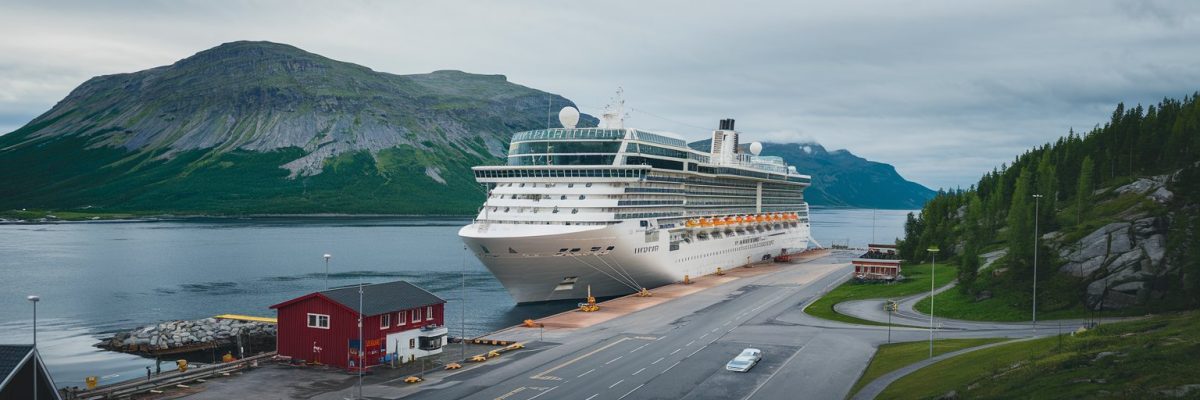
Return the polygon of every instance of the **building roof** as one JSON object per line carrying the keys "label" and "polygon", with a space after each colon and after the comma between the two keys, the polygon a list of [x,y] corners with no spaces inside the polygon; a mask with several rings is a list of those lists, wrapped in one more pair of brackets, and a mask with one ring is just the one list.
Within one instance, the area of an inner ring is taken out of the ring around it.
{"label": "building roof", "polygon": [[0,383],[6,382],[7,380],[22,363],[29,356],[33,349],[33,345],[0,345]]}
{"label": "building roof", "polygon": [[[445,303],[445,300],[425,290],[406,281],[396,281],[384,283],[362,285],[362,314],[367,315],[375,315],[435,304]],[[348,309],[353,312],[358,312],[359,298],[358,285],[353,285],[321,291],[271,306],[271,308],[280,308],[297,301],[315,296],[321,296]]]}

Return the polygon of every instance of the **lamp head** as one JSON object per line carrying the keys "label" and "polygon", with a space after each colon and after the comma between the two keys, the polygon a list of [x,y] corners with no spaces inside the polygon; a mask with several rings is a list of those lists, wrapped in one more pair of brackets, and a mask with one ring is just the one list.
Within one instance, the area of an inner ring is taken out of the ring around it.
{"label": "lamp head", "polygon": [[27,300],[35,303],[39,301],[40,301],[40,297],[36,295],[29,295],[28,297],[27,295]]}
{"label": "lamp head", "polygon": [[327,261],[332,258],[332,255],[327,253],[323,255],[323,258]]}
{"label": "lamp head", "polygon": [[933,253],[937,253],[941,250],[937,247],[931,247],[927,249],[927,252]]}
{"label": "lamp head", "polygon": [[1033,195],[1032,196],[1032,197],[1037,198],[1041,198],[1044,196],[1040,194],[1035,194]]}

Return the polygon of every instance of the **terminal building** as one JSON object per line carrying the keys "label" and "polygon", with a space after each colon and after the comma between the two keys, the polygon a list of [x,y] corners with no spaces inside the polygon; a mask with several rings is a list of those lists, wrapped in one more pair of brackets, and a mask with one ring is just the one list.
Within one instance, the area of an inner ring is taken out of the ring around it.
{"label": "terminal building", "polygon": [[[270,306],[277,311],[278,327],[278,354],[302,362],[330,365],[350,369],[379,365],[394,359],[402,363],[441,352],[448,331],[444,324],[444,299],[405,281],[361,285],[356,285],[331,289],[313,293]],[[361,338],[359,333],[360,301],[362,324]],[[363,354],[359,363],[360,338]]]}
{"label": "terminal building", "polygon": [[851,261],[854,266],[854,278],[863,281],[893,281],[902,278],[902,272],[901,261],[895,245],[877,244],[869,244],[867,252]]}

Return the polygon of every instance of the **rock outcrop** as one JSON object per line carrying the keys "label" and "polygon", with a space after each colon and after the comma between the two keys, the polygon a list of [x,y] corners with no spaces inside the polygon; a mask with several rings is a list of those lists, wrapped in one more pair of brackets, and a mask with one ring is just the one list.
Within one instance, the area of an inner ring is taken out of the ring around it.
{"label": "rock outcrop", "polygon": [[[1091,309],[1118,309],[1143,303],[1152,296],[1161,296],[1152,290],[1153,281],[1168,273],[1170,269],[1166,262],[1166,244],[1167,222],[1164,217],[1150,216],[1134,208],[1120,214],[1126,221],[1114,222],[1097,229],[1076,242],[1064,245],[1059,249],[1059,257],[1067,262],[1060,267],[1060,272],[1088,280],[1086,303]],[[1172,199],[1172,193],[1165,186],[1167,175],[1149,179],[1143,178],[1113,190],[1119,194],[1133,193],[1144,196],[1159,204],[1164,204]]]}
{"label": "rock outcrop", "polygon": [[268,323],[210,318],[196,320],[187,320],[171,321],[118,333],[95,346],[109,350],[139,354],[156,354],[182,352],[200,348],[217,347],[236,344],[239,336],[245,341],[253,342],[274,341],[276,334],[276,325]]}

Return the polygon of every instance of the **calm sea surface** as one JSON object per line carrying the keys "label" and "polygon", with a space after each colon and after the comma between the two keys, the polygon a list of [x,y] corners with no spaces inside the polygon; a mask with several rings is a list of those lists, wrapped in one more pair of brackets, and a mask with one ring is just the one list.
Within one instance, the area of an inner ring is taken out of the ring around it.
{"label": "calm sea surface", "polygon": [[[83,386],[84,376],[97,375],[104,384],[140,376],[154,360],[96,349],[91,346],[107,333],[166,320],[203,318],[225,313],[274,316],[269,306],[325,287],[325,265],[321,254],[332,253],[330,286],[406,279],[447,299],[447,322],[454,336],[460,335],[463,298],[461,290],[464,271],[467,286],[465,328],[469,337],[570,308],[573,302],[518,306],[474,256],[466,252],[456,234],[466,219],[394,218],[355,218],[297,218],[207,219],[161,222],[125,222],[0,225],[0,343],[28,343],[32,341],[32,306],[24,297],[35,293],[43,299],[37,306],[39,347],[58,386]],[[906,211],[813,208],[813,235],[822,245],[845,244],[861,246],[872,240],[889,243],[902,234]]]}

